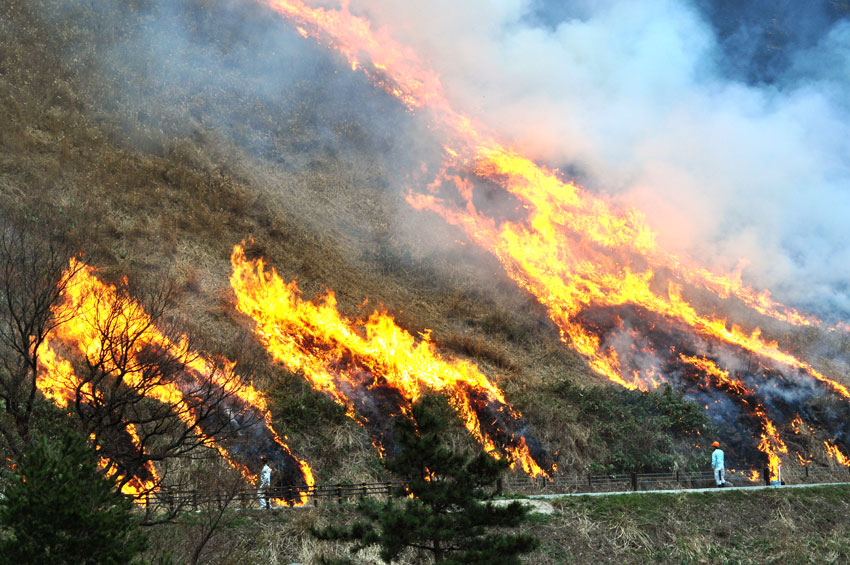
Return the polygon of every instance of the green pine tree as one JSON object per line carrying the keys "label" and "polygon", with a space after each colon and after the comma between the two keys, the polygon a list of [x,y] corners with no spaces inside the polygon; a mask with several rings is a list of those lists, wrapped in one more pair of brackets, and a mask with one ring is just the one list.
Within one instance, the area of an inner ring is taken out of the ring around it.
{"label": "green pine tree", "polygon": [[313,533],[321,539],[352,541],[352,554],[370,546],[378,546],[381,558],[387,563],[397,559],[409,547],[431,555],[435,563],[447,565],[456,563],[507,564],[520,563],[519,555],[536,549],[539,540],[530,535],[506,533],[506,529],[517,527],[526,520],[530,509],[516,501],[505,507],[486,502],[495,494],[495,484],[507,464],[482,453],[473,456],[455,452],[446,447],[442,439],[447,427],[446,402],[440,397],[427,396],[413,407],[413,420],[401,419],[396,425],[398,454],[384,459],[384,465],[393,475],[406,483],[407,489],[399,488],[386,503],[364,498],[357,506],[357,513],[367,519],[346,527],[333,526]]}
{"label": "green pine tree", "polygon": [[115,484],[98,469],[96,454],[80,435],[65,430],[57,439],[39,438],[26,450],[5,490],[5,497],[0,502],[0,539],[0,563],[63,564],[111,564],[128,563],[146,547],[147,539],[138,529],[132,510],[133,503],[117,491]]}

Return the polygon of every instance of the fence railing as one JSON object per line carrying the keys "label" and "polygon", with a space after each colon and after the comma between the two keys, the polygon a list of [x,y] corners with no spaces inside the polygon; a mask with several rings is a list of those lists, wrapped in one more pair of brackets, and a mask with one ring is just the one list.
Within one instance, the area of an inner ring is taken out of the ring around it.
{"label": "fence railing", "polygon": [[[681,471],[596,475],[557,475],[551,478],[512,477],[502,479],[502,491],[509,494],[529,494],[599,492],[654,490],[678,490],[692,488],[706,488],[716,486],[713,470],[702,471]],[[787,469],[781,468],[779,481],[770,481],[770,475],[766,469],[756,474],[751,471],[726,470],[725,480],[735,486],[753,486],[771,484],[812,484],[830,482],[850,482],[850,467],[825,468],[802,466]]]}
{"label": "fence railing", "polygon": [[223,491],[203,492],[191,490],[162,487],[143,496],[140,501],[143,505],[156,505],[168,508],[175,508],[179,507],[197,509],[205,505],[221,506],[227,504],[236,507],[259,507],[265,499],[276,505],[310,504],[319,505],[322,498],[341,505],[359,498],[379,496],[385,498],[391,498],[398,487],[404,487],[403,482],[380,482],[382,483],[336,484],[315,485],[311,487],[297,486],[277,486],[264,489],[251,488],[227,492]]}
{"label": "fence railing", "polygon": [[[222,505],[226,503],[235,507],[256,508],[261,505],[261,497],[267,497],[275,504],[308,504],[317,506],[321,504],[347,504],[364,497],[392,498],[399,487],[405,487],[403,482],[346,483],[315,485],[311,487],[278,486],[263,490],[245,489],[229,493],[219,492],[204,493],[197,491],[172,489],[165,487],[148,494],[142,503],[162,505],[169,508],[182,507],[197,509],[206,504]],[[557,475],[551,478],[541,477],[536,478],[517,476],[503,477],[497,483],[497,491],[503,494],[559,494],[657,490],[676,490],[715,487],[714,473],[710,470],[700,471],[679,471],[644,473],[568,475]],[[781,471],[781,484],[811,484],[835,482],[850,482],[850,467],[822,468],[802,466]],[[765,479],[767,474],[764,470],[756,476],[750,471],[727,470],[725,479],[734,486],[751,486],[769,484]]]}

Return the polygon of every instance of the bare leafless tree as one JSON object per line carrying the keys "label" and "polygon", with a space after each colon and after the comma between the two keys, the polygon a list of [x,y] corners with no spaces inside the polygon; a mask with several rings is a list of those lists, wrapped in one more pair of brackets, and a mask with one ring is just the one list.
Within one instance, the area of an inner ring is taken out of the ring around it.
{"label": "bare leafless tree", "polygon": [[[188,457],[213,444],[223,448],[245,430],[261,424],[262,414],[240,398],[239,394],[248,385],[247,378],[226,360],[200,356],[187,338],[169,318],[174,294],[166,284],[152,291],[131,290],[124,282],[113,287],[91,291],[86,307],[78,309],[76,318],[66,323],[85,326],[77,335],[60,327],[57,332],[65,356],[72,359],[77,379],[71,406],[81,422],[83,432],[90,437],[109,460],[121,486],[137,478],[151,477],[147,488],[158,488],[166,478],[163,472],[171,467],[166,461]],[[154,463],[160,471],[155,478],[150,471]],[[86,335],[87,342],[81,341],[79,335]],[[135,441],[121,440],[131,435]]]}
{"label": "bare leafless tree", "polygon": [[214,536],[222,529],[237,520],[238,515],[233,511],[245,489],[245,482],[239,473],[232,468],[223,464],[220,458],[199,466],[194,478],[200,501],[196,518],[183,523],[184,536],[191,542],[191,563],[196,564],[200,562],[209,563],[226,561],[238,547],[232,542],[217,546],[212,543]]}
{"label": "bare leafless tree", "polygon": [[[54,316],[52,308],[60,299],[69,281],[75,274],[69,266],[69,259],[79,255],[79,246],[43,214],[24,212],[13,216],[7,212],[0,219],[0,405],[0,430],[7,448],[15,455],[20,454],[21,447],[28,440],[37,396],[36,378],[39,354],[47,335],[66,318]],[[73,312],[67,311],[64,316],[72,316]]]}
{"label": "bare leafless tree", "polygon": [[[265,428],[264,415],[241,396],[247,386],[251,367],[241,361],[239,370],[225,359],[199,354],[210,349],[192,341],[174,319],[175,292],[168,284],[133,287],[125,280],[110,285],[79,282],[94,278],[69,237],[38,216],[24,214],[17,217],[0,210],[0,440],[0,452],[4,449],[15,459],[29,440],[34,424],[38,425],[39,388],[49,376],[44,362],[48,342],[52,353],[69,362],[74,374],[67,395],[67,408],[83,433],[93,441],[109,471],[121,488],[134,489],[140,498],[166,484],[173,490],[191,486],[184,474],[171,472],[183,468],[193,457],[204,456],[212,445],[223,455],[229,448],[246,453],[227,458],[244,470],[256,459],[242,445],[255,442],[260,449],[273,448]],[[170,519],[182,510],[181,504],[148,505],[148,523]]]}

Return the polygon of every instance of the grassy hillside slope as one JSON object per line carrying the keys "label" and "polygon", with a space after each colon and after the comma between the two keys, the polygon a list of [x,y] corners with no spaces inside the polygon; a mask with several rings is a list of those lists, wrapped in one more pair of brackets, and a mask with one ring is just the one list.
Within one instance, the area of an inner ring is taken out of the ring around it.
{"label": "grassy hillside slope", "polygon": [[[655,402],[628,391],[585,397],[572,386],[605,385],[559,338],[558,331],[535,298],[518,289],[495,260],[442,220],[413,210],[404,200],[411,172],[437,165],[439,144],[425,124],[327,50],[306,39],[252,0],[224,3],[199,0],[97,0],[78,2],[9,0],[0,9],[0,200],[9,213],[23,206],[42,207],[84,240],[86,257],[107,280],[126,276],[140,289],[170,280],[178,289],[178,309],[171,314],[211,351],[251,360],[256,384],[277,400],[272,413],[296,452],[328,479],[357,467],[330,460],[322,444],[339,440],[365,460],[375,457],[366,435],[298,377],[275,365],[250,334],[251,323],[235,311],[228,281],[232,246],[250,240],[249,256],[262,257],[288,281],[296,279],[307,300],[334,291],[344,316],[363,319],[376,309],[387,310],[411,335],[430,330],[441,355],[473,360],[505,393],[564,471],[627,470],[636,463],[625,451],[651,450],[656,465],[697,465],[705,454],[693,454],[687,428],[672,420],[676,400]],[[803,329],[767,328],[793,354],[817,343],[823,351],[847,348],[846,338]],[[649,428],[638,423],[647,413],[657,416]],[[833,376],[827,359],[821,369]]]}
{"label": "grassy hillside slope", "polygon": [[251,325],[234,310],[228,280],[233,245],[251,240],[250,255],[264,258],[287,280],[297,279],[306,299],[316,299],[333,290],[346,317],[366,317],[375,309],[385,309],[412,334],[430,329],[442,355],[469,358],[506,392],[508,400],[525,414],[535,435],[558,456],[561,469],[583,470],[592,459],[606,456],[592,429],[580,420],[580,407],[567,395],[551,394],[566,383],[601,383],[563,343],[540,305],[507,278],[494,258],[469,245],[448,225],[412,211],[404,201],[406,173],[428,161],[437,143],[422,124],[330,54],[302,38],[248,1],[225,6],[212,2],[67,2],[13,0],[3,5],[0,44],[0,194],[6,207],[43,206],[85,240],[86,257],[107,279],[127,276],[140,289],[169,279],[179,288],[179,316],[189,332],[233,359],[245,343],[255,364],[255,382],[280,402],[272,412],[296,453],[316,468],[320,477],[332,478],[358,467],[334,460],[341,451],[322,448],[329,441],[340,441],[367,461],[375,456],[364,433],[298,379],[273,364],[248,333]]}
{"label": "grassy hillside slope", "polygon": [[[351,71],[343,62],[274,19],[251,1],[159,0],[7,0],[0,4],[0,209],[4,218],[27,206],[64,221],[67,232],[84,238],[86,258],[108,281],[127,276],[140,290],[169,280],[179,288],[175,318],[212,353],[221,353],[253,370],[254,382],[270,396],[275,427],[288,436],[293,453],[313,467],[318,482],[367,481],[384,477],[368,435],[327,398],[272,360],[250,334],[251,324],[235,310],[228,280],[233,245],[249,240],[249,255],[264,258],[287,280],[297,279],[305,298],[315,299],[332,289],[345,316],[365,318],[376,308],[385,309],[412,335],[429,329],[441,355],[470,359],[497,383],[565,473],[704,466],[707,455],[694,447],[690,431],[706,427],[701,409],[682,402],[678,396],[589,388],[605,384],[564,344],[540,305],[508,279],[494,258],[467,244],[461,234],[441,221],[412,212],[404,200],[407,173],[431,161],[439,144],[422,122]],[[556,515],[538,518],[529,528],[545,542],[529,563],[647,562],[841,562],[849,559],[847,487],[821,489],[687,495],[565,499],[555,502]],[[236,515],[208,551],[214,561],[271,563],[310,559],[319,548],[306,529],[340,514],[337,509],[286,510],[271,516]],[[179,553],[196,525],[189,519],[159,533],[158,550]],[[792,345],[802,350],[820,337],[800,331]],[[459,427],[450,440],[469,447],[471,440]]]}

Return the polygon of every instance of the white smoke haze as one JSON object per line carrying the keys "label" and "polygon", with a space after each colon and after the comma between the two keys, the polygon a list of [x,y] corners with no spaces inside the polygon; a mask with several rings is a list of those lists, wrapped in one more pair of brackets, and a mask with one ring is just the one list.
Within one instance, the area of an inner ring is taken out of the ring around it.
{"label": "white smoke haze", "polygon": [[[777,8],[767,0],[649,0],[639,3],[626,0],[510,0],[424,1],[351,0],[349,9],[413,48],[425,64],[438,71],[453,107],[488,126],[497,137],[544,164],[559,168],[589,191],[643,211],[664,249],[724,273],[743,263],[745,283],[772,291],[776,299],[831,319],[850,319],[850,224],[845,220],[850,204],[850,12],[830,21],[825,0],[784,7],[792,24],[782,50],[770,50],[767,63],[757,60],[765,31],[753,25],[772,18]],[[261,1],[227,0],[205,21],[205,4],[170,0],[154,0],[144,25],[124,35],[100,56],[105,73],[146,78],[124,86],[113,103],[142,126],[192,133],[195,122],[219,132],[285,168],[304,166],[300,145],[286,142],[294,91],[305,85],[304,97],[324,97],[322,120],[304,143],[323,144],[343,160],[358,161],[362,152],[387,153],[398,171],[410,170],[411,163],[431,159],[431,146],[409,128],[398,128],[404,109],[368,83],[362,73],[329,71],[330,51],[300,37],[286,21],[265,13]],[[369,126],[373,147],[353,146],[324,125],[356,111]],[[82,10],[121,13],[119,0],[55,3],[58,19]],[[279,124],[264,121],[246,107],[226,102],[243,100],[282,101]],[[399,211],[401,224],[434,221],[406,209]],[[341,0],[307,0],[310,5],[339,9]],[[210,41],[223,36],[233,38],[229,51]],[[186,29],[188,20],[205,22],[199,29]]]}
{"label": "white smoke haze", "polygon": [[[699,4],[710,0],[589,1],[512,0],[424,1],[351,0],[350,8],[416,51],[422,61],[439,72],[452,106],[490,128],[496,137],[543,164],[558,168],[589,191],[643,211],[664,249],[725,273],[743,264],[745,283],[772,290],[776,299],[834,320],[850,320],[850,227],[846,219],[850,206],[850,21],[829,22],[812,16],[806,41],[792,41],[782,57],[757,66],[759,34],[745,26],[724,36]],[[277,174],[271,189],[286,205],[285,212],[349,237],[365,254],[350,253],[351,261],[420,261],[421,255],[394,254],[394,236],[406,235],[413,253],[441,253],[458,232],[430,214],[419,213],[402,201],[410,173],[442,153],[414,113],[372,84],[364,73],[350,71],[342,57],[314,41],[302,38],[290,24],[251,0],[225,0],[214,5],[195,0],[145,0],[146,10],[94,56],[107,87],[97,101],[121,119],[142,145],[149,130],[154,154],[197,134],[221,136]],[[748,409],[718,383],[694,381],[695,370],[668,354],[656,332],[640,332],[647,324],[625,315],[621,326],[603,331],[604,348],[614,348],[636,373],[668,382],[695,402],[711,406],[710,417],[730,430],[755,425]],[[789,405],[802,406],[826,430],[843,429],[850,410],[843,401],[829,418],[816,410],[826,388],[803,372],[776,367],[793,385],[758,367],[744,351],[694,334],[688,347],[744,381],[758,400],[787,421]],[[333,185],[348,174],[350,192],[365,193],[366,182],[374,181],[392,197],[394,219],[379,226],[360,225],[372,202],[347,214],[332,205],[319,209],[300,195],[314,170],[333,169],[332,181],[315,183],[316,197],[333,201]],[[57,7],[54,17],[74,19],[77,11],[110,15],[103,27],[122,22],[123,0],[47,0]],[[846,336],[799,347],[822,348],[834,374],[847,373]],[[483,270],[490,279],[497,262],[487,260],[450,269],[463,288],[476,288]],[[380,414],[393,397],[352,394],[360,414]],[[510,216],[515,203],[501,200],[484,205]],[[747,0],[741,3],[758,17],[769,0]],[[310,5],[338,9],[345,0],[306,0]],[[506,310],[529,306],[524,296],[499,303]],[[191,155],[214,171],[217,155]],[[477,197],[500,197],[495,189]],[[360,174],[374,163],[377,173]],[[806,12],[794,14],[805,25]]]}
{"label": "white smoke haze", "polygon": [[[176,154],[184,163],[214,174],[220,168],[269,188],[266,197],[289,217],[321,233],[333,232],[344,249],[340,258],[374,263],[376,241],[395,226],[365,220],[360,207],[334,206],[334,190],[347,190],[367,195],[380,190],[421,164],[426,155],[439,155],[439,145],[395,98],[374,87],[365,74],[352,71],[334,51],[300,36],[296,29],[257,0],[229,0],[211,3],[194,0],[141,0],[128,11],[124,0],[38,0],[55,25],[97,30],[81,41],[73,42],[65,54],[69,67],[78,68],[82,59],[95,75],[88,88],[91,109],[124,134],[122,141],[149,154]],[[404,223],[405,214],[416,214],[402,199],[403,182],[392,183],[395,199],[376,203],[373,217],[383,217],[381,205],[394,207],[386,216],[398,211],[399,223]],[[330,204],[321,208],[313,204],[317,197]]]}
{"label": "white smoke haze", "polygon": [[[727,273],[745,259],[744,281],[758,288],[770,288],[777,299],[834,319],[850,316],[847,280],[850,273],[850,223],[845,220],[850,207],[850,27],[845,20],[823,23],[824,4],[813,2],[810,10],[812,25],[826,26],[811,44],[786,47],[788,63],[771,82],[747,81],[727,63],[736,53],[724,53],[716,28],[694,3],[681,0],[558,2],[523,0],[419,1],[351,0],[350,10],[371,20],[375,28],[386,27],[400,42],[411,45],[423,60],[440,73],[447,94],[457,110],[476,118],[524,153],[574,176],[587,191],[610,195],[623,205],[642,210],[664,249]],[[747,38],[744,25],[733,38],[739,47],[753,46],[760,37]],[[808,10],[797,7],[794,21],[803,29]],[[765,10],[766,2],[749,1],[751,11]]]}

